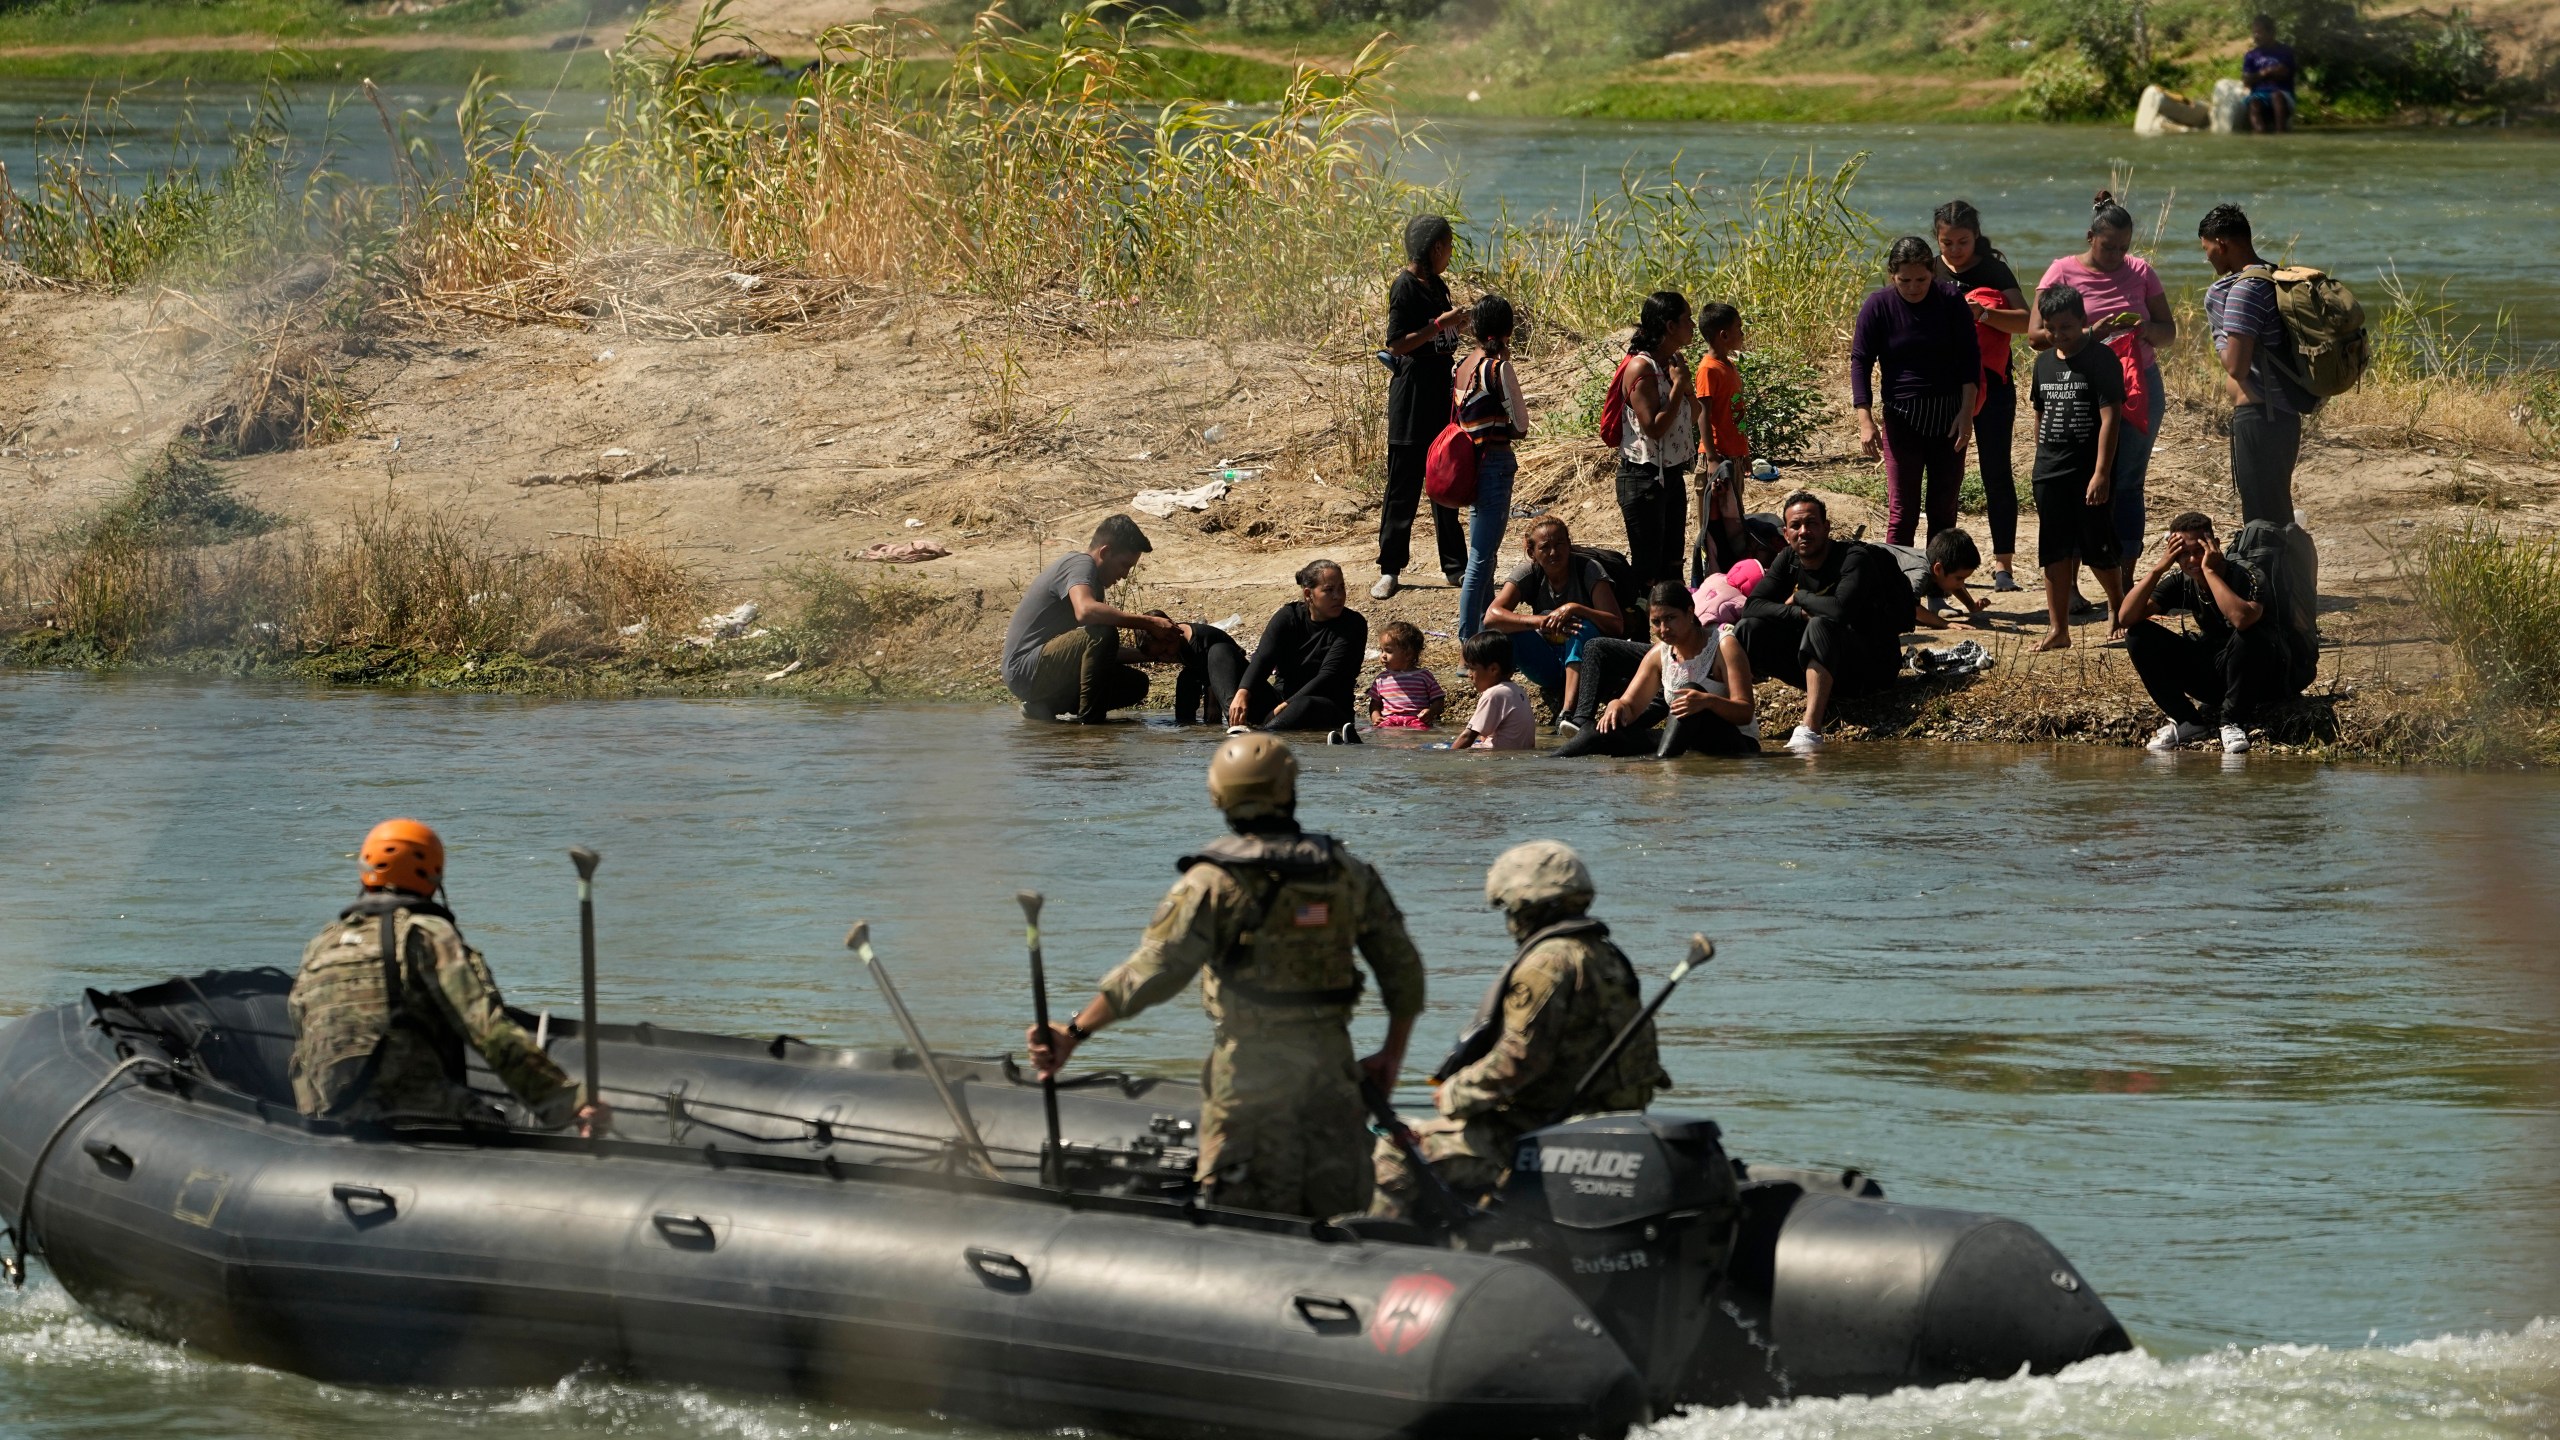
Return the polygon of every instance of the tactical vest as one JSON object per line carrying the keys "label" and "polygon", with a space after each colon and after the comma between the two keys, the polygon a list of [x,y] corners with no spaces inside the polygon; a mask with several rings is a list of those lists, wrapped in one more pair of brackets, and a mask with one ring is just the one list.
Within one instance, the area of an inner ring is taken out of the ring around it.
{"label": "tactical vest", "polygon": [[[1549,939],[1588,934],[1605,943],[1609,931],[1604,923],[1585,915],[1571,917],[1536,930],[1520,944],[1511,962],[1499,973],[1479,1005],[1469,1026],[1430,1077],[1434,1084],[1442,1083],[1491,1052],[1502,1033],[1502,1007],[1514,973],[1533,950]],[[1618,955],[1622,964],[1630,963],[1610,944],[1610,953]]]}
{"label": "tactical vest", "polygon": [[1184,871],[1197,864],[1216,864],[1245,888],[1247,922],[1211,967],[1222,992],[1260,1009],[1303,1010],[1351,1006],[1362,993],[1363,978],[1352,957],[1359,930],[1356,886],[1329,836],[1304,832],[1294,835],[1226,835],[1177,862]]}
{"label": "tactical vest", "polygon": [[406,963],[405,945],[415,929],[400,918],[430,916],[454,923],[448,909],[421,898],[378,893],[364,896],[341,912],[341,937],[307,959],[292,989],[290,1003],[299,1031],[294,1063],[297,1102],[323,1116],[341,1115],[371,1089],[394,1035],[405,1032],[437,1057],[453,1085],[467,1083],[459,1036],[450,1035],[431,1007],[413,1003],[414,968]]}

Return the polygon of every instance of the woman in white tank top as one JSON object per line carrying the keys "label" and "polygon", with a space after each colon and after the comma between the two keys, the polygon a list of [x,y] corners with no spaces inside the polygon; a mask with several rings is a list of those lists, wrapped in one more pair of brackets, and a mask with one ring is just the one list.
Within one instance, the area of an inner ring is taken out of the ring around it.
{"label": "woman in white tank top", "polygon": [[1650,620],[1659,642],[1646,651],[1624,693],[1603,708],[1592,726],[1558,749],[1557,756],[1593,754],[1671,758],[1685,754],[1743,755],[1759,753],[1759,734],[1748,658],[1729,624],[1709,630],[1696,619],[1689,594],[1674,581],[1657,584],[1647,598]]}

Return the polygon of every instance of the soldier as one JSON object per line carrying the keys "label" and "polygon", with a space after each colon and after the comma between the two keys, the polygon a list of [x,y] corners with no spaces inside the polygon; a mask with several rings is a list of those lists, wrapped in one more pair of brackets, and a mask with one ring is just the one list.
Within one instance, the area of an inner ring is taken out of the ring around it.
{"label": "soldier", "polygon": [[[1506,851],[1487,872],[1487,902],[1502,909],[1519,951],[1480,1004],[1474,1023],[1435,1075],[1437,1117],[1412,1128],[1435,1175],[1464,1198],[1498,1187],[1520,1136],[1581,1113],[1644,1109],[1669,1079],[1660,1069],[1652,1025],[1641,1026],[1587,1093],[1577,1098],[1573,1092],[1584,1073],[1643,1007],[1638,978],[1629,960],[1607,939],[1608,927],[1586,914],[1595,896],[1592,876],[1576,852],[1557,841],[1532,841]],[[1375,1147],[1376,1214],[1406,1216],[1421,1181],[1401,1150],[1383,1139]]]}
{"label": "soldier", "polygon": [[[1422,964],[1395,903],[1375,871],[1326,836],[1301,830],[1295,819],[1297,761],[1286,743],[1264,732],[1227,738],[1209,766],[1208,787],[1233,832],[1178,860],[1181,877],[1158,907],[1134,955],[1105,977],[1096,996],[1061,1029],[1027,1033],[1033,1064],[1043,1076],[1055,1073],[1092,1032],[1179,995],[1198,971],[1215,1038],[1204,1072],[1197,1175],[1205,1200],[1220,1206],[1323,1218],[1366,1209],[1372,1188],[1361,1080],[1391,1092],[1426,988]],[[1391,1022],[1381,1050],[1354,1063],[1348,1025],[1362,985],[1351,955],[1355,944],[1376,976]]]}
{"label": "soldier", "polygon": [[467,1088],[463,1046],[476,1048],[502,1083],[548,1129],[578,1119],[582,1134],[601,1134],[610,1112],[600,1100],[580,1106],[572,1083],[503,1008],[503,1001],[482,955],[463,941],[450,911],[432,898],[441,888],[445,852],[435,831],[412,819],[392,819],[373,827],[360,851],[362,896],[309,943],[288,1001],[299,1033],[290,1069],[298,1108],[305,1115],[343,1120],[410,1118],[495,1122],[499,1115]]}

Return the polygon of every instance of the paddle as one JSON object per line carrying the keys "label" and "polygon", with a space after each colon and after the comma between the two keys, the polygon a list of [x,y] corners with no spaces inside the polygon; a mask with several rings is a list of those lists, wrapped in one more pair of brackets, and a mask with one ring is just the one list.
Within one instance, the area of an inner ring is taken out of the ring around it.
{"label": "paddle", "polygon": [[600,1102],[599,1057],[596,981],[596,948],[592,877],[600,861],[600,853],[581,845],[569,850],[579,881],[582,1004],[580,1034],[583,1052],[584,1104],[592,1106]]}
{"label": "paddle", "polygon": [[925,1074],[966,1145],[966,1153],[987,1179],[1003,1179],[967,1111],[961,1104],[871,944],[869,923],[864,920],[855,922],[845,940],[846,948],[855,952],[874,978]]}
{"label": "paddle", "polygon": [[[1039,918],[1045,899],[1038,891],[1024,890],[1016,895],[1026,919],[1026,937],[1034,996],[1036,1025],[1044,1044],[1052,1041]],[[1040,1077],[1047,1130],[1047,1147],[1043,1157],[1043,1182],[1064,1187],[1064,1157],[1054,1072]]]}

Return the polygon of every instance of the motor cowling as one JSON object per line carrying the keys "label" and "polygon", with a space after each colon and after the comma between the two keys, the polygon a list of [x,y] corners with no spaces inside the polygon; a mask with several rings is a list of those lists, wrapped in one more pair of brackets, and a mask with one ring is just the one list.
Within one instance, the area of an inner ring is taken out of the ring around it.
{"label": "motor cowling", "polygon": [[1582,1117],[1527,1134],[1518,1143],[1496,1217],[1469,1241],[1469,1247],[1511,1252],[1544,1266],[1574,1290],[1634,1361],[1657,1412],[1672,1404],[1732,1252],[1738,1205],[1736,1180],[1713,1121],[1690,1117],[1616,1113]]}

